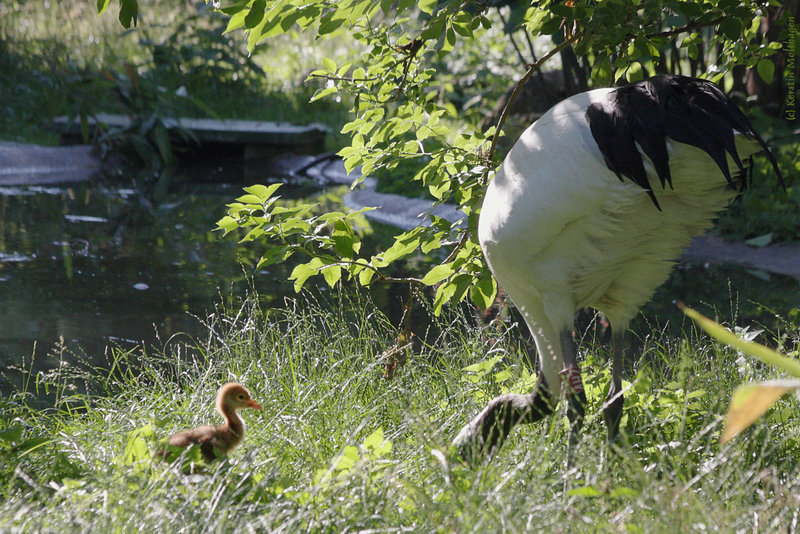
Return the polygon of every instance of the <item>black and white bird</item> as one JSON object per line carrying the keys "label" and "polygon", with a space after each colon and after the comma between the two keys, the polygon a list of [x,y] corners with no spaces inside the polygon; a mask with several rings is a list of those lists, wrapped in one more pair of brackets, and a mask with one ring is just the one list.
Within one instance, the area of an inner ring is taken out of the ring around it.
{"label": "black and white bird", "polygon": [[708,81],[680,76],[660,76],[619,88],[596,89],[570,97],[553,107],[522,134],[499,168],[486,193],[479,218],[479,240],[491,270],[527,322],[538,351],[539,382],[531,395],[507,394],[496,398],[460,432],[453,443],[464,458],[473,459],[498,448],[516,424],[534,422],[553,412],[562,395],[567,397],[573,442],[582,423],[586,399],[577,360],[577,347],[572,335],[575,313],[584,306],[602,310],[612,327],[612,379],[603,409],[610,442],[617,438],[623,405],[621,386],[622,334],[641,306],[649,300],[657,287],[666,279],[677,258],[693,237],[702,234],[745,185],[743,158],[764,150],[782,182],[777,162],[746,116],[718,87]]}

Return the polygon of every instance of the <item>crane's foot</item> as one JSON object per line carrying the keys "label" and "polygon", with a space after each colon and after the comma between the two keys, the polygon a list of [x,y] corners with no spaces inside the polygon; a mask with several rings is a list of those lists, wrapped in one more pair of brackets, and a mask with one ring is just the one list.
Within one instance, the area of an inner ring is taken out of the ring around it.
{"label": "crane's foot", "polygon": [[516,424],[525,423],[531,423],[541,420],[544,416],[554,413],[550,395],[541,380],[536,391],[530,394],[504,394],[490,401],[486,408],[464,426],[454,440],[452,445],[456,453],[463,461],[471,466],[475,466],[485,458],[494,454],[501,446]]}

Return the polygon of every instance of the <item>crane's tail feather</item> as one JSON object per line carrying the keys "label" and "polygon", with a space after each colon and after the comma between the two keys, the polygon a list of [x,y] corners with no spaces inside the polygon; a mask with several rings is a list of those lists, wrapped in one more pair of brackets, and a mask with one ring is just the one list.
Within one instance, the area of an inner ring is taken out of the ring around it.
{"label": "crane's tail feather", "polygon": [[652,162],[663,188],[672,184],[666,138],[699,148],[712,158],[730,185],[738,190],[745,182],[735,180],[729,168],[728,157],[732,159],[738,170],[737,176],[744,176],[745,168],[739,156],[736,139],[737,133],[756,142],[766,154],[778,177],[780,184],[785,188],[781,173],[774,156],[765,142],[755,130],[747,117],[717,86],[708,81],[680,76],[660,76],[617,89],[609,94],[604,101],[592,104],[587,110],[586,116],[593,137],[608,167],[621,179],[625,177],[644,188],[657,208],[661,209],[646,173],[642,151]]}

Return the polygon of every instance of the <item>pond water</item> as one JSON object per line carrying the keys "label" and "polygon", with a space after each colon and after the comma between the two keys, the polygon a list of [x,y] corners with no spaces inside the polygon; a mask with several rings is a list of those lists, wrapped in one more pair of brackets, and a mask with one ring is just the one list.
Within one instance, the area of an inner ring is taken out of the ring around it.
{"label": "pond water", "polygon": [[132,189],[110,187],[104,182],[89,182],[62,187],[0,187],[0,370],[0,390],[5,390],[14,373],[7,370],[35,357],[38,367],[52,367],[66,353],[82,353],[102,363],[107,345],[129,348],[143,343],[159,345],[176,333],[201,334],[201,325],[194,315],[202,317],[221,301],[231,302],[247,294],[249,287],[262,291],[267,305],[273,305],[294,291],[289,283],[273,283],[288,277],[288,266],[272,267],[254,276],[236,260],[256,251],[238,248],[235,240],[211,231],[224,214],[225,204],[240,194],[242,185],[194,185],[169,195],[169,200],[155,208]]}
{"label": "pond water", "polygon": [[[242,184],[202,184],[180,187],[155,208],[134,190],[98,181],[60,187],[0,187],[0,393],[4,393],[20,378],[15,368],[36,357],[36,368],[54,367],[65,352],[83,354],[103,366],[108,345],[132,348],[143,343],[161,347],[170,336],[181,333],[202,335],[202,326],[196,317],[202,317],[221,301],[233,304],[255,287],[265,306],[281,306],[284,297],[295,295],[287,278],[292,266],[283,264],[256,273],[239,263],[258,258],[256,249],[239,247],[234,240],[211,231],[225,210],[225,204],[240,194]],[[800,289],[796,280],[738,269],[681,265],[645,310],[645,315],[680,325],[683,321],[671,302],[681,299],[705,312],[715,308],[723,320],[737,319],[737,324],[756,321],[780,329],[782,319],[800,309]],[[283,194],[318,196],[319,191],[288,189]],[[384,241],[397,231],[385,227],[377,233]],[[386,291],[377,301],[386,305]],[[327,202],[335,202],[327,192]]]}

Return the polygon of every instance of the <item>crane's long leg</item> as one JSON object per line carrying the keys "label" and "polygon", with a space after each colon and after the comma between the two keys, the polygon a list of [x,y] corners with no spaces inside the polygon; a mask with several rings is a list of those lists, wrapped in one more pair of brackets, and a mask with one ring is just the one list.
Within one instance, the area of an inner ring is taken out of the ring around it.
{"label": "crane's long leg", "polygon": [[552,413],[557,400],[553,400],[541,372],[535,390],[530,394],[503,394],[490,401],[487,407],[462,428],[453,443],[460,457],[469,463],[475,463],[486,454],[492,454],[498,450],[515,425],[533,423]]}
{"label": "crane's long leg", "polygon": [[570,451],[577,444],[584,418],[586,402],[586,397],[577,361],[577,346],[570,330],[564,330],[559,336],[562,349],[564,368],[560,373],[563,377],[568,405],[568,418],[570,422]]}
{"label": "crane's long leg", "polygon": [[612,334],[612,365],[611,369],[612,377],[610,382],[608,395],[603,407],[604,418],[606,422],[608,434],[608,439],[609,443],[613,443],[618,437],[620,423],[623,411],[624,399],[622,392],[621,376],[623,353],[623,332],[614,330]]}

